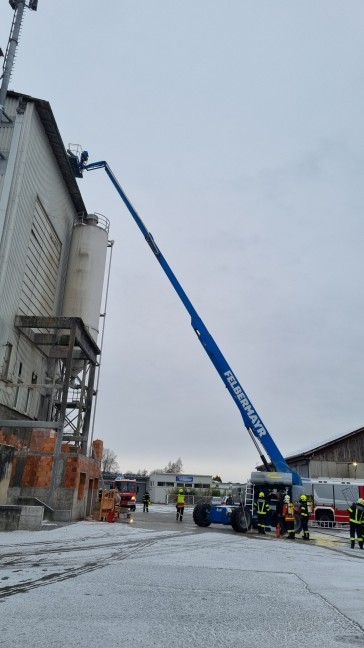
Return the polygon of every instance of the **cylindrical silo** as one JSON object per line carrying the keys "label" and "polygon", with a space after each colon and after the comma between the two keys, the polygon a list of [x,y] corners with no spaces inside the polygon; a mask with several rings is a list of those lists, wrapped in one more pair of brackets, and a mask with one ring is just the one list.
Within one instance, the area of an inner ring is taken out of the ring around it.
{"label": "cylindrical silo", "polygon": [[108,227],[109,223],[105,217],[93,214],[87,216],[82,223],[76,224],[73,229],[64,297],[62,315],[68,317],[81,317],[91,336],[96,342],[99,329],[99,323],[105,270],[108,239]]}

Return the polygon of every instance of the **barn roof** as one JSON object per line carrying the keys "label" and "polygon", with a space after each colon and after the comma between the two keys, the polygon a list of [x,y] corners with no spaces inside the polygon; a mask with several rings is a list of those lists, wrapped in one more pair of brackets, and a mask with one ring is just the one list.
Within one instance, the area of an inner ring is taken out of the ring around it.
{"label": "barn roof", "polygon": [[358,429],[347,433],[343,435],[336,435],[321,442],[318,445],[310,446],[300,450],[300,451],[285,455],[285,459],[289,460],[302,458],[307,457],[330,446],[331,446],[364,432],[364,426]]}

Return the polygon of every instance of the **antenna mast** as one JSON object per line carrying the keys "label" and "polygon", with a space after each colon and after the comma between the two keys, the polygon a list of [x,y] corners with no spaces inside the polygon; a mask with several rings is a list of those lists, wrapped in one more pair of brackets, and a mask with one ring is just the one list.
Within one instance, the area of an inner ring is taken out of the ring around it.
{"label": "antenna mast", "polygon": [[4,110],[4,106],[7,92],[14,64],[15,56],[19,38],[23,17],[25,6],[31,10],[36,11],[37,9],[38,0],[29,0],[28,4],[26,4],[26,0],[9,0],[9,4],[14,11],[13,19],[9,38],[5,55],[3,66],[3,72],[0,78],[1,79],[0,94],[0,122],[3,116],[9,121],[12,121],[6,114]]}

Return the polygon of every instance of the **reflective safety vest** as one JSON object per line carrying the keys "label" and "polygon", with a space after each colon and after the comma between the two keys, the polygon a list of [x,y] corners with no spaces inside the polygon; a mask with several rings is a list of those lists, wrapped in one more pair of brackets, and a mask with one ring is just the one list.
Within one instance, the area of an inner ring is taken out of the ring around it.
{"label": "reflective safety vest", "polygon": [[177,497],[177,508],[184,507],[185,501],[185,495],[183,494],[178,494]]}
{"label": "reflective safety vest", "polygon": [[294,505],[291,503],[284,503],[283,508],[283,515],[286,521],[294,521]]}
{"label": "reflective safety vest", "polygon": [[352,523],[360,525],[364,525],[364,507],[359,504],[355,503],[354,502],[348,510],[349,514],[350,514],[349,521]]}
{"label": "reflective safety vest", "polygon": [[255,505],[257,509],[257,514],[260,515],[265,515],[270,509],[269,504],[263,498],[259,498],[256,503]]}
{"label": "reflective safety vest", "polygon": [[300,502],[299,513],[302,518],[307,517],[309,516],[308,505],[306,502],[302,502],[301,504]]}

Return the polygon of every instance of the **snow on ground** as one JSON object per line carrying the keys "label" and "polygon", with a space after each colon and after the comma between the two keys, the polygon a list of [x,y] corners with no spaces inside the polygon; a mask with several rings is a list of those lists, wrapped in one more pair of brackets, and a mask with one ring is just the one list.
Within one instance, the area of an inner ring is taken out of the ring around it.
{"label": "snow on ground", "polygon": [[193,524],[190,509],[180,527],[173,519],[173,510],[169,507],[153,505],[148,515],[137,511],[136,525],[83,522],[45,531],[0,533],[0,645],[9,648],[49,648],[160,647],[229,648],[275,646],[290,648],[294,646],[329,648],[364,646],[364,552],[349,549],[340,538],[323,545],[326,537],[314,532],[315,541],[308,543],[233,533],[230,528],[199,529]]}

